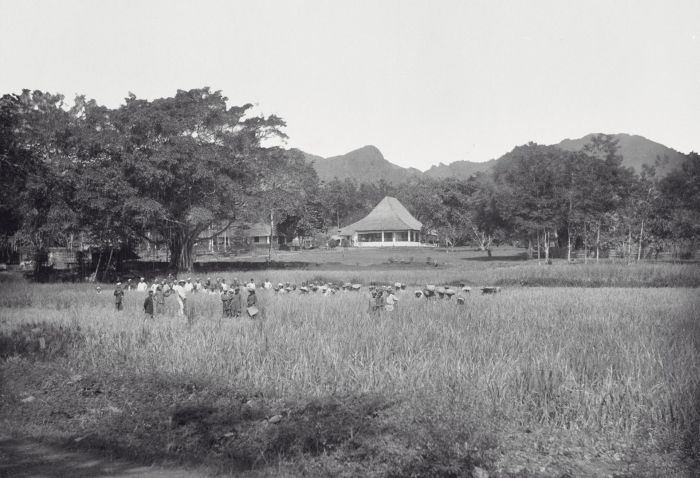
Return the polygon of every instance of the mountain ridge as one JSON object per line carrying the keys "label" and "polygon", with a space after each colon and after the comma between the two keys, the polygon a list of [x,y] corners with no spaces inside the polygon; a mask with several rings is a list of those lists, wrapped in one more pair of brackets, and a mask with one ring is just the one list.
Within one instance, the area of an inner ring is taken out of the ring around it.
{"label": "mountain ridge", "polygon": [[[327,182],[337,178],[341,180],[351,179],[360,183],[384,180],[390,183],[398,184],[414,177],[428,177],[436,179],[452,178],[466,179],[477,173],[490,171],[503,157],[482,162],[459,160],[446,164],[441,162],[422,172],[415,168],[404,168],[388,161],[375,145],[367,145],[344,154],[326,158],[301,151],[308,162],[312,162],[320,180]],[[656,166],[658,175],[662,176],[679,167],[686,156],[671,148],[642,136],[624,133],[611,135],[618,141],[619,151],[623,158],[623,166],[631,167],[639,174],[645,165]],[[597,133],[592,133],[579,138],[572,139],[567,138],[554,145],[568,151],[580,151]]]}

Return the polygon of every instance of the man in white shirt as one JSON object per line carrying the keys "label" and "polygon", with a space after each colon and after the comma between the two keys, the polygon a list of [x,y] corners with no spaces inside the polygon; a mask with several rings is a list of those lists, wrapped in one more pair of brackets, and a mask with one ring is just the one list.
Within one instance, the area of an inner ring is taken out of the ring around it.
{"label": "man in white shirt", "polygon": [[178,302],[179,308],[179,315],[184,317],[185,313],[185,307],[187,296],[187,291],[185,287],[185,280],[180,279],[172,288],[176,293],[176,297]]}
{"label": "man in white shirt", "polygon": [[265,279],[263,286],[266,289],[271,289],[272,287],[272,283],[267,279]]}
{"label": "man in white shirt", "polygon": [[141,277],[140,280],[137,285],[136,290],[140,292],[144,292],[148,290],[148,286],[146,282],[145,283],[145,278]]}
{"label": "man in white shirt", "polygon": [[191,280],[191,278],[188,278],[184,286],[186,291],[190,293],[193,289],[193,284]]}
{"label": "man in white shirt", "polygon": [[394,293],[393,289],[392,288],[388,288],[387,293],[385,300],[385,310],[388,311],[393,311],[398,301],[398,299]]}

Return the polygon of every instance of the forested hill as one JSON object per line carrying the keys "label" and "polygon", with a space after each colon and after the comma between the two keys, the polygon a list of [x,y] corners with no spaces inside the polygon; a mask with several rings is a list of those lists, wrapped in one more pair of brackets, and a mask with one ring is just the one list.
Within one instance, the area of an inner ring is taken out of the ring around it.
{"label": "forested hill", "polygon": [[[659,143],[652,141],[642,136],[625,134],[612,135],[618,141],[619,153],[623,158],[623,166],[632,167],[637,173],[642,172],[642,165],[655,166],[657,158],[660,160],[660,165],[657,169],[657,174],[664,176],[669,172],[678,168],[685,158],[685,155],[677,151]],[[566,139],[555,145],[567,151],[580,151],[596,134],[590,134],[578,139]]]}
{"label": "forested hill", "polygon": [[[314,167],[321,181],[330,181],[337,177],[342,180],[348,178],[354,179],[359,183],[373,183],[383,179],[388,182],[396,184],[403,182],[413,176],[423,174],[418,169],[401,167],[386,160],[378,148],[374,146],[368,145],[345,154],[324,159],[314,159]],[[311,156],[307,154],[307,159]]]}
{"label": "forested hill", "polygon": [[[483,162],[457,161],[447,164],[439,163],[423,173],[414,168],[404,168],[387,161],[376,146],[366,146],[345,154],[325,159],[305,152],[306,159],[314,162],[314,167],[322,181],[329,181],[335,178],[342,180],[350,178],[360,183],[373,183],[383,179],[390,183],[397,184],[415,176],[426,176],[437,179],[452,177],[465,180],[478,172],[490,171],[503,157]],[[619,152],[623,157],[623,165],[630,167],[640,173],[643,165],[655,166],[658,157],[662,163],[657,169],[661,177],[678,167],[685,157],[682,153],[638,135],[617,134],[613,137],[618,140]],[[566,139],[555,145],[565,150],[578,151],[589,143],[594,134],[590,134],[578,139]]]}

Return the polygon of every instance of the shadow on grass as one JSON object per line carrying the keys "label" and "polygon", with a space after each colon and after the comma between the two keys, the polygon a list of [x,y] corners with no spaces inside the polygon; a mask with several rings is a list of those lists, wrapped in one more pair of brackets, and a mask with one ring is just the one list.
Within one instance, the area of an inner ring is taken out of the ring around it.
{"label": "shadow on grass", "polygon": [[0,476],[21,478],[38,477],[61,477],[86,478],[108,476],[138,476],[156,478],[198,476],[190,471],[181,471],[169,469],[153,468],[122,460],[116,460],[108,458],[97,452],[74,451],[60,444],[27,439],[13,439],[8,437],[0,439],[0,454],[3,458],[0,464]]}
{"label": "shadow on grass", "polygon": [[[51,375],[50,400],[33,400],[30,413],[20,397],[27,395],[11,383],[6,384],[12,395],[0,417],[13,423],[12,430],[41,429],[44,436],[60,436],[65,440],[22,451],[17,443],[5,442],[9,459],[0,470],[0,476],[103,476],[108,469],[114,475],[141,476],[140,472],[130,472],[120,460],[138,464],[166,463],[173,466],[198,467],[203,466],[221,473],[240,473],[276,470],[281,466],[292,466],[296,473],[335,475],[350,465],[360,477],[379,467],[394,471],[394,476],[467,476],[478,460],[465,450],[455,451],[454,443],[461,443],[468,426],[458,427],[439,419],[418,421],[406,416],[399,402],[377,394],[334,396],[295,402],[270,401],[261,396],[251,396],[232,389],[212,385],[202,378],[168,375],[133,376],[103,372],[73,376],[56,364],[42,362],[42,370],[25,385],[31,391]],[[87,457],[76,471],[71,453]],[[93,384],[97,383],[100,393],[84,393]],[[26,376],[30,369],[24,368],[16,372]],[[116,458],[115,464],[101,457]]]}

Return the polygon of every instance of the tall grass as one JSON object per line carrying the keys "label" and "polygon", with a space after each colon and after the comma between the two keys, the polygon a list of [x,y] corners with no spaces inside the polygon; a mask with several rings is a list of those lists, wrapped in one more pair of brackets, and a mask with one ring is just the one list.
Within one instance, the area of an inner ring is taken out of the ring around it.
{"label": "tall grass", "polygon": [[[375,317],[367,313],[367,293],[340,293],[334,296],[260,293],[264,319],[221,319],[221,302],[216,295],[199,294],[192,296],[190,318],[177,317],[175,300],[169,299],[167,315],[146,322],[142,312],[143,294],[126,293],[124,311],[114,311],[111,294],[97,294],[91,287],[31,286],[32,305],[2,309],[1,332],[40,320],[61,325],[80,326],[84,338],[73,359],[76,366],[103,370],[120,369],[136,374],[165,373],[189,376],[271,398],[302,399],[349,393],[374,393],[398,399],[413,415],[428,410],[450,416],[462,413],[521,426],[543,425],[565,428],[608,432],[624,436],[648,435],[655,431],[689,431],[700,424],[700,324],[697,319],[700,302],[696,289],[582,288],[512,288],[493,296],[470,295],[463,307],[453,302],[416,300],[410,293],[402,294],[396,312]],[[421,276],[418,281],[435,281],[433,277]],[[308,275],[295,271],[297,280]]]}
{"label": "tall grass", "polygon": [[[472,286],[495,285],[565,287],[700,287],[700,267],[695,264],[639,263],[631,264],[615,263],[569,264],[564,261],[556,261],[553,266],[530,262],[520,262],[491,264],[487,262],[460,266],[454,265],[443,267],[413,270],[409,269],[385,270],[380,269],[330,270],[244,271],[233,273],[211,273],[210,278],[224,277],[229,283],[235,278],[246,280],[253,278],[260,284],[266,277],[274,283],[285,282],[300,284],[304,281],[353,282],[368,284],[372,282],[385,283],[401,282],[413,286],[429,284],[455,284],[464,283]],[[207,275],[199,275],[200,279],[206,279]]]}

